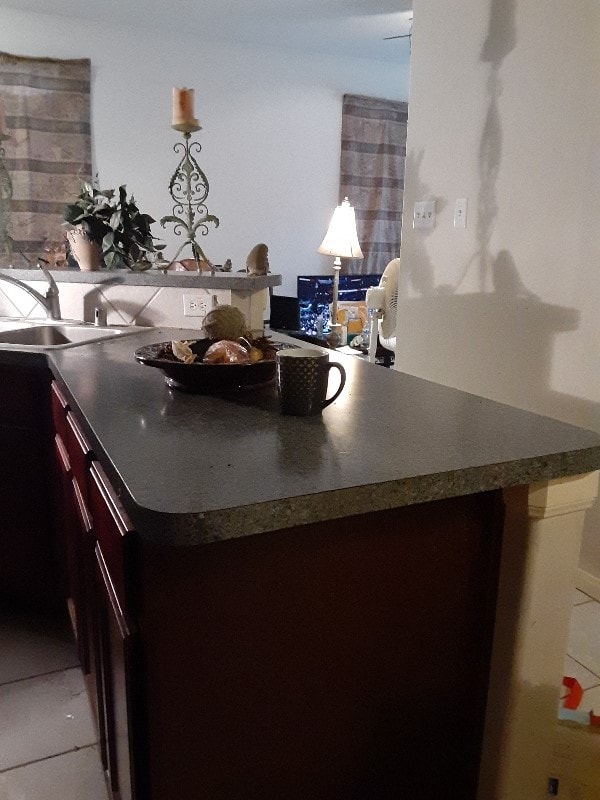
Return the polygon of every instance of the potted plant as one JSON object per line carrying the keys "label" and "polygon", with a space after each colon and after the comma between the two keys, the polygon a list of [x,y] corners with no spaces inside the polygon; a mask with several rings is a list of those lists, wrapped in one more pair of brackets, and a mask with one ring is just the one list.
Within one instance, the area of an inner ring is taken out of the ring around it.
{"label": "potted plant", "polygon": [[150,228],[155,221],[151,216],[140,211],[133,196],[128,199],[125,185],[120,186],[117,193],[111,189],[100,189],[97,183],[83,181],[79,193],[73,202],[66,207],[64,214],[65,221],[74,227],[67,235],[71,249],[81,268],[85,269],[80,258],[79,253],[84,241],[98,252],[98,263],[102,256],[107,268],[126,267],[135,270],[148,268],[151,264],[149,256],[157,251]]}

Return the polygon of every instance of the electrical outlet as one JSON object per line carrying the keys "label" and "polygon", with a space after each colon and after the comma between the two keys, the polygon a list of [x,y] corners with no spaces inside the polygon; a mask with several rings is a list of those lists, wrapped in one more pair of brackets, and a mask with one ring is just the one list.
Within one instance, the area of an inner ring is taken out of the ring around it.
{"label": "electrical outlet", "polygon": [[413,228],[427,229],[431,229],[435,227],[436,219],[435,200],[428,200],[415,202],[413,214]]}
{"label": "electrical outlet", "polygon": [[183,294],[184,316],[197,317],[204,317],[207,313],[207,305],[203,296],[196,294]]}

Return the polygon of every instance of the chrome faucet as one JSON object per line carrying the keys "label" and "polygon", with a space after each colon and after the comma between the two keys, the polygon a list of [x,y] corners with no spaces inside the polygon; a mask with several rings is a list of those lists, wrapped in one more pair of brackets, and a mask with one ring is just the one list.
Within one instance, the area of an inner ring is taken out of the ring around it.
{"label": "chrome faucet", "polygon": [[41,294],[26,283],[11,276],[0,273],[0,279],[20,288],[32,296],[44,309],[48,318],[52,320],[62,320],[59,299],[59,290],[57,285],[49,270],[40,259],[37,264],[43,273],[48,286],[45,296]]}

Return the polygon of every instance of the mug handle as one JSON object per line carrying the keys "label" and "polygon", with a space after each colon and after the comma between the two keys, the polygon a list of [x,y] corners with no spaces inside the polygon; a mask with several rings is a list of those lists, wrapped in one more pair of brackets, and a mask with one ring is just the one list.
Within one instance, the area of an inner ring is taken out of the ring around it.
{"label": "mug handle", "polygon": [[339,370],[340,374],[340,382],[339,386],[337,390],[331,398],[327,399],[322,403],[321,408],[324,408],[330,404],[339,396],[345,385],[346,379],[346,373],[344,367],[340,363],[336,362],[328,362],[326,365],[328,372],[331,368],[335,368]]}

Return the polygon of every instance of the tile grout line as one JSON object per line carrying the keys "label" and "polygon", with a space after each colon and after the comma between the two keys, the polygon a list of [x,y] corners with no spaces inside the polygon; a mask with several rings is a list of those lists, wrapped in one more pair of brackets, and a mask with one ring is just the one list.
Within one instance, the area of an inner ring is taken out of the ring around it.
{"label": "tile grout line", "polygon": [[576,658],[569,653],[567,653],[567,656],[577,663],[580,666],[585,669],[589,672],[600,681],[600,675],[598,675],[595,671],[591,669]]}
{"label": "tile grout line", "polygon": [[80,669],[80,666],[76,662],[72,666],[64,667],[46,672],[36,674],[3,682],[0,682],[0,689],[5,686],[9,686],[26,681],[48,676],[75,669]]}
{"label": "tile grout line", "polygon": [[51,759],[75,752],[98,746],[97,742],[80,746],[76,746],[70,749],[41,758],[25,762],[4,769],[0,769],[0,774],[5,774],[17,769],[48,761]]}
{"label": "tile grout line", "polygon": [[584,691],[583,689],[583,693],[585,696],[585,693],[591,690],[596,689],[600,687],[600,683],[596,684],[592,685],[594,686],[587,687]]}

